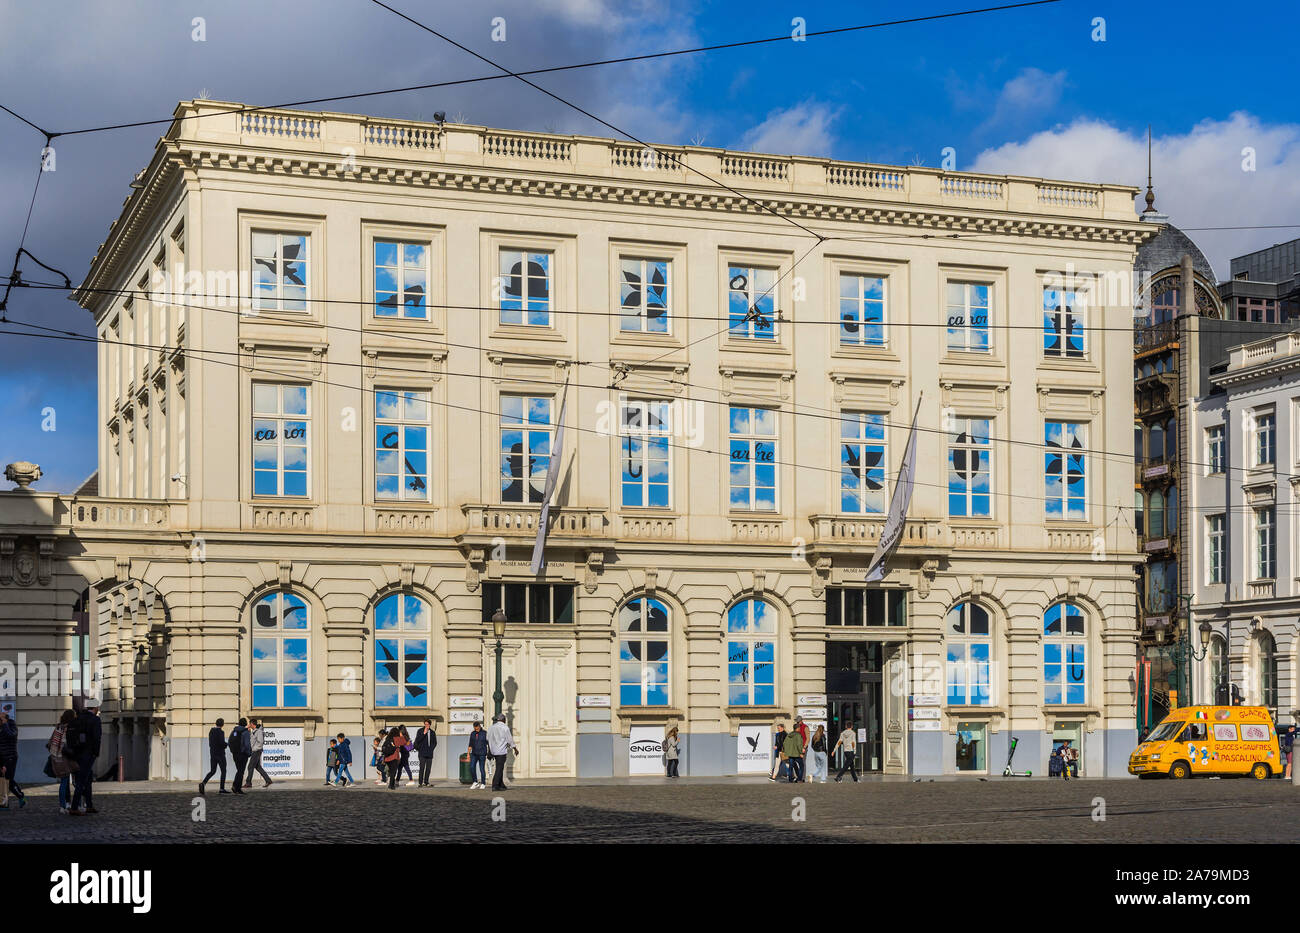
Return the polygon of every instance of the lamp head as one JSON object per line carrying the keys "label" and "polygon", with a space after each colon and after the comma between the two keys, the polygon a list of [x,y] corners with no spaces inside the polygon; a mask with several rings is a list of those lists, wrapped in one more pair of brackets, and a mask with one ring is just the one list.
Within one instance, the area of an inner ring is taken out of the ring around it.
{"label": "lamp head", "polygon": [[1212,627],[1208,621],[1204,621],[1198,626],[1201,643],[1204,649],[1210,644],[1212,632]]}
{"label": "lamp head", "polygon": [[504,637],[506,628],[507,619],[503,610],[499,609],[494,612],[492,619],[492,624],[495,637],[499,640]]}

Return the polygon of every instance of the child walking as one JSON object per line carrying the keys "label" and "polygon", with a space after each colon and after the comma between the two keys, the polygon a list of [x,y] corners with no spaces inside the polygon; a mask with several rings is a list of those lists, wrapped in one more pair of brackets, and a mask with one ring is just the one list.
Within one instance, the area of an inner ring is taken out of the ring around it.
{"label": "child walking", "polygon": [[330,742],[326,757],[326,767],[325,786],[332,786],[336,783],[339,764],[339,757],[337,749],[337,739],[330,739]]}

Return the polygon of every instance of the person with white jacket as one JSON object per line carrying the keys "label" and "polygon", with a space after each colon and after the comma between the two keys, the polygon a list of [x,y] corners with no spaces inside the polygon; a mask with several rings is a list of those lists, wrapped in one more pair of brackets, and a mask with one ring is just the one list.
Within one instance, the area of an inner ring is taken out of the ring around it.
{"label": "person with white jacket", "polygon": [[504,714],[497,714],[492,724],[488,730],[489,753],[493,756],[495,762],[492,789],[498,791],[507,789],[504,783],[506,762],[509,750],[514,749],[517,756],[518,752],[511,731],[506,723]]}

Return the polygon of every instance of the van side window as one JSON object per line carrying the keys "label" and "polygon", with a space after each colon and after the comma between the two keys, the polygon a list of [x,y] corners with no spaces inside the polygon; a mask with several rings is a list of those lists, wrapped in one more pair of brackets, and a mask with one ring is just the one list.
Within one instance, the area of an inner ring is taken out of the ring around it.
{"label": "van side window", "polygon": [[1193,741],[1204,741],[1206,737],[1205,723],[1191,722],[1187,727],[1180,738],[1182,742]]}

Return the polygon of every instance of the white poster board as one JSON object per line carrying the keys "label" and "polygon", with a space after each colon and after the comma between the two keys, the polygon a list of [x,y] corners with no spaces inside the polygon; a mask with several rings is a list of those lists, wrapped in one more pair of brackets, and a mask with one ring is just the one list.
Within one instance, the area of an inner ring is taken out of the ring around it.
{"label": "white poster board", "polygon": [[[262,766],[271,779],[304,778],[304,741],[302,728],[265,727],[262,760]],[[320,763],[323,771],[324,757]]]}
{"label": "white poster board", "polygon": [[664,733],[659,727],[634,726],[630,727],[629,755],[629,775],[654,775],[664,773],[662,738]]}
{"label": "white poster board", "polygon": [[771,726],[742,725],[738,728],[737,739],[737,773],[770,773],[772,765],[772,750],[773,742]]}

